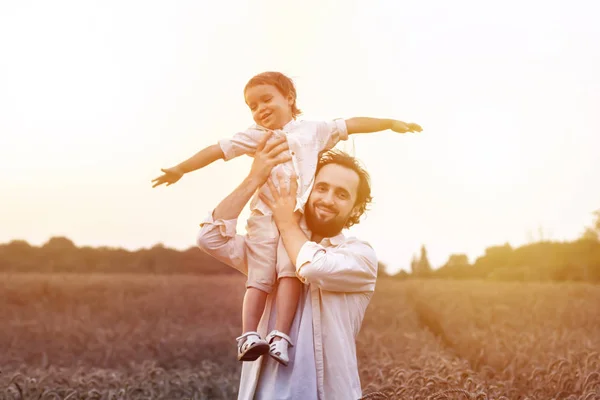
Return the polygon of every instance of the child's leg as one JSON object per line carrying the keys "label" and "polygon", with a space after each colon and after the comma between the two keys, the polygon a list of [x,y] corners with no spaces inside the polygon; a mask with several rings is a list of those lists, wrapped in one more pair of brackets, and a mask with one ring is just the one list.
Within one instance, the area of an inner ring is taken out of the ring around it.
{"label": "child's leg", "polygon": [[[296,311],[302,288],[302,283],[295,277],[283,277],[279,279],[278,288],[276,295],[276,309],[277,307],[275,329],[289,335]],[[282,339],[276,337],[274,341]]]}
{"label": "child's leg", "polygon": [[[248,277],[246,285],[247,290],[244,298],[242,323],[244,332],[252,331],[256,331],[260,320],[264,311],[267,297],[272,291],[276,278],[276,248],[277,244],[276,239],[265,237],[261,238],[248,233],[248,237],[246,243],[247,249]],[[269,218],[266,216],[260,218]]]}
{"label": "child's leg", "polygon": [[242,314],[242,327],[243,333],[253,331],[257,331],[259,322],[263,314],[268,294],[264,291],[253,287],[248,287],[244,296]]}
{"label": "child's leg", "polygon": [[296,278],[295,269],[288,256],[281,239],[278,244],[277,253],[277,264],[278,286],[276,297],[276,314],[275,329],[268,335],[267,340],[270,344],[270,348],[269,352],[272,357],[282,364],[287,366],[289,362],[288,350],[288,346],[293,346],[292,340],[290,334],[291,329],[302,290],[302,283]]}
{"label": "child's leg", "polygon": [[269,351],[269,347],[266,341],[262,339],[257,331],[262,316],[264,312],[267,297],[272,290],[276,276],[275,270],[277,245],[277,230],[270,216],[253,213],[248,220],[247,229],[246,252],[248,267],[248,277],[242,311],[242,321],[243,333],[238,339],[238,359],[242,361],[252,361]]}
{"label": "child's leg", "polygon": [[247,289],[243,306],[243,331],[248,331],[247,327],[255,331],[264,311],[267,296],[272,291],[276,278],[276,262],[278,239],[278,232],[271,215],[263,215],[255,210],[247,222],[246,252],[248,268],[248,279],[246,285]]}

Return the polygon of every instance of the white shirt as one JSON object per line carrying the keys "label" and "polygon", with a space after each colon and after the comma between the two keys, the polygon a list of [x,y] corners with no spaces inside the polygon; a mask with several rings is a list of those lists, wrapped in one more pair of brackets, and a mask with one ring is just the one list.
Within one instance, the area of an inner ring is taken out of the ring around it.
{"label": "white shirt", "polygon": [[[356,354],[356,340],[368,305],[374,292],[377,275],[377,259],[374,251],[368,243],[340,234],[334,237],[323,239],[319,244],[309,241],[303,245],[297,257],[296,266],[297,277],[305,284],[290,333],[295,346],[290,348],[290,364],[286,367],[281,366],[269,357],[262,357],[261,361],[243,363],[238,399],[242,400],[261,399],[318,399],[322,400],[355,399],[362,397]],[[245,236],[235,234],[237,220],[213,220],[211,214],[202,224],[196,242],[201,249],[222,262],[247,275]],[[258,331],[263,337],[274,327],[275,315],[275,291],[268,296],[266,309],[259,323]]]}
{"label": "white shirt", "polygon": [[[285,182],[288,183],[293,171],[297,175],[298,189],[296,210],[303,211],[314,182],[314,178],[320,153],[334,147],[339,141],[348,139],[348,133],[345,121],[340,119],[329,121],[300,121],[292,120],[280,130],[274,130],[274,134],[270,140],[274,140],[281,135],[285,136],[290,149],[283,153],[291,156],[291,161],[277,165],[271,171],[272,180],[276,187],[280,184],[276,174],[281,172]],[[223,139],[218,142],[224,155],[224,160],[226,161],[244,154],[253,156],[260,141],[268,130],[258,125],[254,125],[245,131],[236,133],[232,138]],[[258,210],[264,215],[271,215],[271,210],[255,195],[252,200],[250,206],[251,210]],[[260,190],[267,198],[271,199],[271,193],[266,184]]]}

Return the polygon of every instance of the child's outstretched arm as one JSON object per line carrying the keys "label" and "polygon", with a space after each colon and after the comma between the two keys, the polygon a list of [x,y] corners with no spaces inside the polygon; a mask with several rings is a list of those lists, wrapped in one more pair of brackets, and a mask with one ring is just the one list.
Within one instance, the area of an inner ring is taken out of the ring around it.
{"label": "child's outstretched arm", "polygon": [[151,181],[154,183],[153,187],[166,183],[168,186],[176,182],[186,173],[188,173],[204,167],[219,159],[225,158],[221,147],[217,144],[206,147],[201,150],[190,158],[171,168],[161,169],[164,174]]}
{"label": "child's outstretched arm", "polygon": [[346,123],[348,134],[369,133],[383,131],[389,129],[399,133],[416,132],[422,132],[422,127],[415,123],[407,123],[402,121],[390,119],[385,119],[362,117],[356,117],[345,120]]}

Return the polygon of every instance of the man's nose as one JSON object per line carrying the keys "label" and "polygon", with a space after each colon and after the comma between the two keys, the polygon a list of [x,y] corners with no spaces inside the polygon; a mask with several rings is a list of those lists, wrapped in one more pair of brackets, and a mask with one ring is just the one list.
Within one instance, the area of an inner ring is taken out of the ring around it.
{"label": "man's nose", "polygon": [[329,191],[323,196],[322,201],[325,205],[333,205],[334,201],[333,196],[335,195],[330,191]]}

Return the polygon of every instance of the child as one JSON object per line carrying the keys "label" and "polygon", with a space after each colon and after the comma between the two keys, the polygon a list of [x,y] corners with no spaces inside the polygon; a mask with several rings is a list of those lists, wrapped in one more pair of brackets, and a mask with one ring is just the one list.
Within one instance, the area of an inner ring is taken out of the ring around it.
{"label": "child", "polygon": [[[178,181],[184,174],[201,168],[219,159],[229,160],[242,154],[253,155],[259,142],[267,132],[272,132],[269,142],[285,136],[289,149],[284,153],[292,159],[273,168],[271,175],[274,184],[279,185],[278,176],[283,175],[285,184],[289,183],[290,177],[295,174],[298,181],[296,209],[302,212],[311,191],[318,159],[321,153],[332,148],[341,140],[347,140],[348,134],[376,132],[389,129],[401,133],[422,131],[419,125],[400,121],[369,118],[357,118],[320,122],[296,121],[296,117],[301,113],[296,104],[296,91],[292,80],[279,72],[265,72],[251,78],[244,90],[245,100],[256,124],[249,128],[202,150],[187,160],[174,167],[161,170],[164,174],[153,180],[154,187],[164,183],[168,186]],[[256,193],[251,202],[251,215],[247,222],[247,249],[248,277],[243,305],[243,334],[236,339],[238,343],[238,361],[252,361],[267,353],[284,366],[289,364],[288,345],[293,346],[289,333],[299,300],[302,284],[296,277],[295,269],[284,248],[270,210]],[[256,331],[265,307],[267,295],[271,292],[276,281],[278,285],[276,296],[276,318],[275,329],[263,340]],[[272,198],[268,188],[265,184],[259,191],[268,198]]]}

